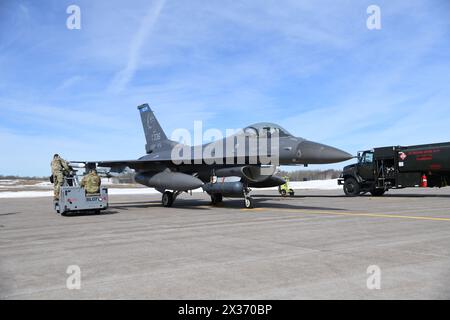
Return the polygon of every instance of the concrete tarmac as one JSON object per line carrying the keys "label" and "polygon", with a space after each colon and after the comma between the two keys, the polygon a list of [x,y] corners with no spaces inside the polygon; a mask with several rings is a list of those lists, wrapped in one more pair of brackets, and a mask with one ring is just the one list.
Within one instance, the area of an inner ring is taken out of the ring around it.
{"label": "concrete tarmac", "polygon": [[[111,196],[109,210],[100,215],[60,216],[53,211],[51,198],[0,199],[0,299],[450,299],[450,188],[443,189],[410,189],[389,191],[385,197],[364,196],[355,198],[345,198],[341,191],[298,190],[294,198],[282,198],[274,192],[253,192],[257,208],[250,210],[244,209],[242,199],[225,199],[222,207],[210,207],[208,194],[180,195],[172,208],[161,208],[159,195]],[[81,274],[80,289],[67,289],[69,266],[79,266]]]}

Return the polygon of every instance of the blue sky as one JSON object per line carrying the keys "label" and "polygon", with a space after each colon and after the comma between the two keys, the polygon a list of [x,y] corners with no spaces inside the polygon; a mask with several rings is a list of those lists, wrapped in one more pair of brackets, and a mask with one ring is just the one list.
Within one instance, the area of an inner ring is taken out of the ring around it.
{"label": "blue sky", "polygon": [[[67,159],[78,160],[134,159],[144,154],[144,138],[136,105],[149,102],[168,135],[178,127],[192,129],[194,120],[204,120],[204,128],[239,128],[258,121],[277,122],[295,135],[341,148],[351,153],[376,146],[450,141],[450,2],[443,1],[299,1],[148,1],[25,1],[1,0],[0,9],[0,174],[47,175],[52,154],[57,152]],[[81,30],[66,29],[66,7],[76,3],[81,9]],[[367,30],[367,6],[375,4],[381,8],[381,30]],[[310,168],[342,168],[343,163],[329,166],[310,166]]]}

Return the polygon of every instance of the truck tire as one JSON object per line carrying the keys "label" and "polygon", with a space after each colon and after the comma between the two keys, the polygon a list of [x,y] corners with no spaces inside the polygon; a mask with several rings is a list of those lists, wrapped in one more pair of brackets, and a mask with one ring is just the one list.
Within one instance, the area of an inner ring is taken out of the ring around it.
{"label": "truck tire", "polygon": [[358,196],[360,193],[360,186],[356,179],[352,178],[348,178],[344,180],[344,185],[343,189],[346,196],[352,196],[350,197]]}
{"label": "truck tire", "polygon": [[385,190],[383,189],[374,189],[370,190],[371,195],[374,196],[378,197],[379,196],[383,196],[385,192]]}

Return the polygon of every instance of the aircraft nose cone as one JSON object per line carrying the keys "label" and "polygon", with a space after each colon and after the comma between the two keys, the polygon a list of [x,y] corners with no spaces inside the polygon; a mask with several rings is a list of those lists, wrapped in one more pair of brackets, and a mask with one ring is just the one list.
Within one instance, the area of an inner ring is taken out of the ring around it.
{"label": "aircraft nose cone", "polygon": [[298,146],[298,155],[299,159],[304,163],[309,163],[313,164],[315,163],[320,164],[333,163],[345,161],[351,159],[352,155],[342,150],[333,147],[318,143],[310,141],[302,141]]}

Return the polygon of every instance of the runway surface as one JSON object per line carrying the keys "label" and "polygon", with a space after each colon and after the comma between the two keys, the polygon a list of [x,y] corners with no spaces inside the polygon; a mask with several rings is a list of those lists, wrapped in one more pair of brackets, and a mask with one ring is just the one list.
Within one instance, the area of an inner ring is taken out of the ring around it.
{"label": "runway surface", "polygon": [[[254,210],[243,209],[242,199],[225,199],[222,207],[210,207],[207,194],[181,195],[172,208],[161,208],[159,195],[111,196],[109,211],[100,215],[60,216],[53,211],[51,198],[0,199],[0,299],[329,299],[450,299],[450,187],[439,190],[408,189],[389,192],[385,197],[371,197],[345,198],[340,190],[302,190],[293,198],[282,198],[273,192],[253,192],[257,206]],[[81,288],[69,290],[66,285],[68,266],[79,266],[81,273]],[[367,273],[367,269],[380,271],[380,277]],[[380,289],[369,289],[366,282],[370,276],[369,287],[380,285]]]}

